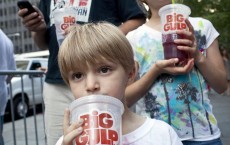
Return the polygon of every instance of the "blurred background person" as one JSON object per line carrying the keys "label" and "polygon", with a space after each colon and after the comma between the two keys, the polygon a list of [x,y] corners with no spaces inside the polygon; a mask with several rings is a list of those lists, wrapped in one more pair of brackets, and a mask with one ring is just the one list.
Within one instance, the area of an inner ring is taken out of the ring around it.
{"label": "blurred background person", "polygon": [[[12,41],[8,38],[4,32],[0,29],[0,71],[7,70],[16,70],[16,67],[14,57],[14,49]],[[7,83],[9,83],[12,76],[0,75],[0,145],[4,145],[4,141],[2,133],[3,133],[4,115],[7,102],[8,91],[7,90]]]}

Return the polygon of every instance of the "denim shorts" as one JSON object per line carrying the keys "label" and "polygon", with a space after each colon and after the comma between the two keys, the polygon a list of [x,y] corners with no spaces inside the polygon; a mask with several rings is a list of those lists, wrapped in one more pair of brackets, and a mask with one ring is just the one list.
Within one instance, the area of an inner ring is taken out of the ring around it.
{"label": "denim shorts", "polygon": [[221,138],[219,138],[209,141],[182,141],[183,145],[223,145],[220,139]]}

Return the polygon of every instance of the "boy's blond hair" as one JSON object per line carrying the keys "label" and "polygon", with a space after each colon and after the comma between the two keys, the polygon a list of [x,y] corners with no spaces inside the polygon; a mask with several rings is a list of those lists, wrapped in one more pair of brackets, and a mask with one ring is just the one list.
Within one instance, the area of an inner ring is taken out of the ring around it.
{"label": "boy's blond hair", "polygon": [[72,26],[68,29],[68,33],[59,50],[58,59],[59,66],[61,74],[65,82],[69,85],[68,77],[69,71],[74,71],[80,68],[84,68],[88,66],[87,64],[94,65],[101,61],[108,60],[122,65],[126,72],[131,72],[134,67],[134,61],[132,48],[130,44],[123,33],[115,26],[111,24],[104,22],[98,23],[88,23],[90,24]]}

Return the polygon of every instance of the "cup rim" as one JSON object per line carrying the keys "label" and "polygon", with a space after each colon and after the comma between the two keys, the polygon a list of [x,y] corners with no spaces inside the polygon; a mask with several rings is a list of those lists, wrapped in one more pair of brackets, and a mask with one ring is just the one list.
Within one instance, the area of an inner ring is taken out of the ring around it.
{"label": "cup rim", "polygon": [[[88,96],[84,96],[75,100],[71,103],[70,102],[69,108],[71,112],[77,107],[90,103],[106,103],[114,105],[120,108],[121,110],[121,114],[123,114],[124,110],[124,106],[122,102],[118,99],[111,96],[105,95],[90,95]],[[95,97],[97,98],[95,101]]]}
{"label": "cup rim", "polygon": [[160,8],[158,13],[160,16],[162,12],[166,10],[175,8],[176,7],[180,7],[180,9],[184,9],[180,11],[188,12],[187,13],[188,17],[191,13],[191,9],[187,6],[183,4],[169,4],[167,5],[166,5]]}

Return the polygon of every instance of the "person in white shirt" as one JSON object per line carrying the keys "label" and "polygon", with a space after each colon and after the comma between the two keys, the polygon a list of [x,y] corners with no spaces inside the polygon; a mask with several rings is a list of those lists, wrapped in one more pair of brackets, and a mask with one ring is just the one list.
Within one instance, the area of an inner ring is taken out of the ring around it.
{"label": "person in white shirt", "polygon": [[[14,57],[14,50],[12,41],[8,38],[4,32],[0,29],[0,71],[3,70],[15,70],[16,68]],[[3,131],[4,117],[5,110],[7,102],[8,91],[7,90],[7,82],[9,82],[11,78],[5,75],[0,75],[0,145],[4,145],[4,140],[2,135]]]}

